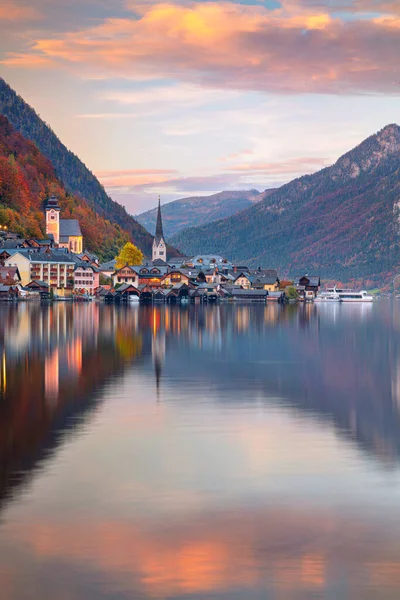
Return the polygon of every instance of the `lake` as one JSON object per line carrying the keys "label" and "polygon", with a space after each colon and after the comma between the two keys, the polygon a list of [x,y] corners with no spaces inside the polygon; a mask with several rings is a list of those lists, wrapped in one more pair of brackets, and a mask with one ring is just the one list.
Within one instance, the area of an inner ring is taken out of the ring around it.
{"label": "lake", "polygon": [[42,307],[38,304],[0,305],[0,596],[8,600],[155,599],[181,600],[342,599],[398,599],[400,592],[400,301],[382,300],[371,305],[318,305],[135,306],[122,307],[63,303]]}

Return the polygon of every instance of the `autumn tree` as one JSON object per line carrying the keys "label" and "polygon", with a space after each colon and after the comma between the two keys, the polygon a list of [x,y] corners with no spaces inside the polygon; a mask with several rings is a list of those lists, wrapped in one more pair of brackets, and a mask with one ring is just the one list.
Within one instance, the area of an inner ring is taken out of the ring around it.
{"label": "autumn tree", "polygon": [[140,249],[136,247],[133,243],[129,242],[124,245],[119,254],[116,258],[116,269],[120,269],[126,265],[132,266],[133,265],[138,265],[142,263],[144,256]]}

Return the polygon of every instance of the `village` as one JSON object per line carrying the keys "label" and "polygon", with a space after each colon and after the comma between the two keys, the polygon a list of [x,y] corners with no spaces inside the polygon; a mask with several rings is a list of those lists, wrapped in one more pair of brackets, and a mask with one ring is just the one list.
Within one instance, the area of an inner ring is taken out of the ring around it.
{"label": "village", "polygon": [[319,276],[302,275],[291,281],[280,279],[276,270],[262,268],[252,269],[245,265],[234,264],[226,258],[215,255],[201,255],[189,257],[172,257],[168,259],[166,243],[163,232],[161,208],[159,201],[156,227],[151,259],[144,259],[140,265],[126,265],[116,269],[116,259],[102,264],[94,254],[84,251],[84,240],[78,220],[60,218],[61,209],[56,198],[52,197],[47,200],[45,211],[47,239],[22,239],[18,234],[0,228],[0,300],[7,301],[25,300],[37,298],[48,301],[66,300],[87,301],[96,299],[115,304],[135,302],[148,303],[214,303],[222,301],[271,302],[283,303],[290,300],[311,301],[317,296],[321,284]]}

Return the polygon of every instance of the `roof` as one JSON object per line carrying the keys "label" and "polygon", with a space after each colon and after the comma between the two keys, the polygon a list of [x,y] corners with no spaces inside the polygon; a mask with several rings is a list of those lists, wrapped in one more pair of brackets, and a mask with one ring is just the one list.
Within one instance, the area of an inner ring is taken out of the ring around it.
{"label": "roof", "polygon": [[24,257],[28,260],[34,263],[49,263],[53,262],[62,263],[69,263],[73,264],[75,261],[70,254],[59,249],[57,251],[40,249],[34,250],[30,248],[28,249],[19,249],[9,250],[10,257],[7,261],[12,261],[13,257],[17,254],[19,254]]}
{"label": "roof", "polygon": [[3,279],[11,279],[18,275],[19,279],[21,279],[18,267],[14,266],[0,266],[0,278]]}
{"label": "roof", "polygon": [[308,285],[313,287],[317,287],[320,286],[320,277],[318,276],[305,275],[298,277],[297,276],[294,280],[294,285],[296,286],[300,285],[300,281],[301,279],[305,278],[309,281]]}
{"label": "roof", "polygon": [[133,288],[134,290],[138,290],[137,289],[133,284],[129,283],[125,283],[120,286],[119,286],[117,291],[122,292],[126,291],[128,289]]}
{"label": "roof", "polygon": [[55,210],[60,211],[60,208],[58,202],[58,200],[54,195],[49,198],[48,199],[46,205],[46,210],[52,209]]}
{"label": "roof", "polygon": [[233,289],[231,293],[232,293],[233,296],[253,296],[266,297],[269,293],[265,290],[253,290],[237,289]]}
{"label": "roof", "polygon": [[75,270],[78,270],[76,269],[81,268],[85,270],[91,269],[94,272],[100,272],[100,269],[94,265],[89,263],[85,261],[80,261],[82,262],[76,262],[75,266]]}
{"label": "roof", "polygon": [[49,287],[48,283],[45,282],[40,280],[33,280],[25,287],[28,287],[32,285],[32,284],[36,284],[41,287]]}
{"label": "roof", "polygon": [[82,236],[82,234],[79,222],[77,219],[60,219],[59,224],[60,222],[60,239],[65,237],[76,236]]}
{"label": "roof", "polygon": [[114,271],[115,269],[116,260],[115,259],[108,262],[100,264],[99,266],[99,270],[102,271]]}

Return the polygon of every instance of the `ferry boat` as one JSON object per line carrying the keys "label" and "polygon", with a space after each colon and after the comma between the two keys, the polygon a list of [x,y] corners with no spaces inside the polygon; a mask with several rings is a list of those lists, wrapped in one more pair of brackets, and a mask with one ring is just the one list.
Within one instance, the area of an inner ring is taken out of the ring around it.
{"label": "ferry boat", "polygon": [[374,299],[373,296],[369,295],[367,291],[363,290],[359,292],[355,292],[351,290],[338,290],[338,294],[341,302],[373,302]]}
{"label": "ferry boat", "polygon": [[314,301],[318,303],[321,302],[340,302],[340,297],[335,288],[332,289],[328,289],[327,291],[323,291],[319,293],[316,297]]}

